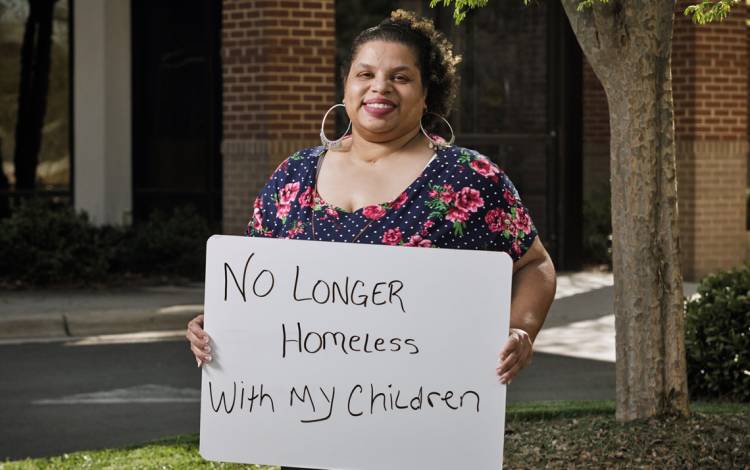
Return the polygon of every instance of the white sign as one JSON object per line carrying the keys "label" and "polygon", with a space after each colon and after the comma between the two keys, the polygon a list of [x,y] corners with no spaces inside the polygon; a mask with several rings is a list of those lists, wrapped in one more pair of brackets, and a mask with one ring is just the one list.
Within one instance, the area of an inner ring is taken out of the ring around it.
{"label": "white sign", "polygon": [[205,328],[212,340],[213,361],[203,367],[201,400],[200,453],[207,460],[333,469],[378,470],[449,469],[498,469],[502,461],[506,387],[500,384],[495,373],[498,354],[508,335],[512,262],[508,254],[496,252],[399,247],[222,236],[213,236],[208,240],[205,293]]}

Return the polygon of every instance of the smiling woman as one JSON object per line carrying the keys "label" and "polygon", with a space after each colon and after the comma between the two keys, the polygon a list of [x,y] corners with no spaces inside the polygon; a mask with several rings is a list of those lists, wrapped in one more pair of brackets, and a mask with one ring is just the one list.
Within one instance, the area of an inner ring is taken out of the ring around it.
{"label": "smiling woman", "polygon": [[[298,150],[279,166],[256,199],[246,233],[250,236],[389,245],[393,246],[501,251],[509,254],[514,261],[510,338],[499,349],[496,373],[500,383],[508,384],[531,359],[532,343],[541,328],[555,292],[555,270],[527,210],[509,177],[485,156],[476,151],[452,145],[453,137],[444,140],[433,133],[430,124],[449,114],[458,86],[456,67],[461,59],[452,53],[452,46],[430,21],[398,9],[377,26],[361,32],[354,40],[342,71],[344,88],[343,103],[351,123],[351,133],[331,141],[322,133],[322,146]],[[200,316],[189,322],[187,336],[198,365],[211,362],[211,347]]]}

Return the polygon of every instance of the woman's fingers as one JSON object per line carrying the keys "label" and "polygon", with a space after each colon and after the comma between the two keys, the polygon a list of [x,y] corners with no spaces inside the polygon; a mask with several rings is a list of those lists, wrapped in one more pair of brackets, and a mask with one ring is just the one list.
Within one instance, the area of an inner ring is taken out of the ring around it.
{"label": "woman's fingers", "polygon": [[212,360],[212,356],[194,345],[191,344],[191,350],[197,360],[202,362],[203,363],[207,363],[211,361]]}
{"label": "woman's fingers", "polygon": [[499,364],[496,370],[498,376],[501,383],[506,384],[510,383],[520,370],[526,366],[530,361],[533,352],[530,338],[526,332],[522,330],[513,328],[510,332],[509,337],[499,354]]}
{"label": "woman's fingers", "polygon": [[502,360],[496,370],[498,376],[501,376],[510,370],[516,363],[518,361],[519,355],[515,350],[509,354],[507,356],[504,360]]}
{"label": "woman's fingers", "polygon": [[519,360],[507,373],[500,378],[501,383],[510,384],[515,377],[525,365]]}
{"label": "woman's fingers", "polygon": [[501,361],[506,359],[518,346],[519,342],[519,337],[511,332],[509,336],[499,354]]}
{"label": "woman's fingers", "polygon": [[212,358],[211,353],[212,349],[210,345],[210,340],[208,336],[202,328],[204,316],[202,314],[189,321],[187,326],[186,337],[190,344],[191,349],[196,359],[198,367],[199,367],[204,363],[210,362]]}
{"label": "woman's fingers", "polygon": [[210,341],[207,335],[204,334],[200,336],[196,335],[192,330],[188,330],[186,334],[186,338],[191,344],[195,345],[200,348],[206,348],[206,347],[210,348]]}

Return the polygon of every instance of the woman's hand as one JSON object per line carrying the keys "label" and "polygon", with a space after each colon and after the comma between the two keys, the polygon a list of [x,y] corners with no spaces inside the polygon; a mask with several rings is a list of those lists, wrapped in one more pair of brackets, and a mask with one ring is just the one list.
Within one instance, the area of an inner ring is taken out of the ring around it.
{"label": "woman's hand", "polygon": [[511,328],[508,339],[500,352],[496,371],[501,384],[510,384],[520,370],[530,363],[533,353],[532,340],[527,332],[519,328]]}
{"label": "woman's hand", "polygon": [[190,344],[191,349],[196,359],[197,365],[199,368],[203,363],[208,363],[212,360],[210,343],[210,339],[203,329],[204,319],[204,315],[200,314],[188,322],[186,337]]}

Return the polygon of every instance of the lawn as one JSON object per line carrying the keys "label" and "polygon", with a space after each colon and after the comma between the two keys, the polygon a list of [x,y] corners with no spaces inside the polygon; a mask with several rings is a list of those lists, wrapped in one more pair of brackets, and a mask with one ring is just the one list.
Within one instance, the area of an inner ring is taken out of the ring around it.
{"label": "lawn", "polygon": [[[610,402],[544,402],[508,406],[505,445],[505,468],[533,469],[550,468],[750,468],[750,404],[695,403],[690,417],[643,421],[624,424],[614,421],[614,404]],[[53,469],[192,469],[196,468],[272,470],[277,467],[224,464],[203,461],[197,451],[197,435],[171,438],[127,448],[77,452],[56,457],[0,463],[0,470]]]}

